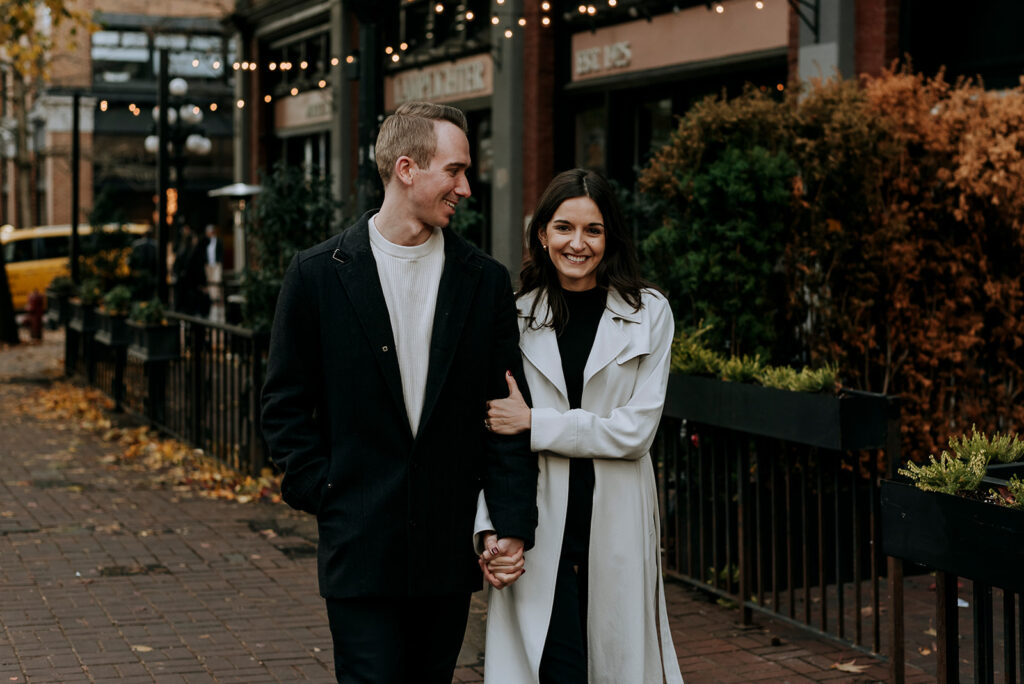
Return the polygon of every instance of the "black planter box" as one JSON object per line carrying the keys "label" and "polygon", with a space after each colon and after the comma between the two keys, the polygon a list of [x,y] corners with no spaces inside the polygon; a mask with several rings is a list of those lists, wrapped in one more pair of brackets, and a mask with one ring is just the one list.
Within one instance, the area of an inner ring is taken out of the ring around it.
{"label": "black planter box", "polygon": [[1024,480],[1024,462],[1017,462],[1013,463],[993,463],[988,465],[986,471],[986,475],[982,480],[983,483],[996,486],[1006,487],[1013,476],[1015,476],[1019,479]]}
{"label": "black planter box", "polygon": [[90,305],[85,305],[79,302],[71,302],[71,311],[69,325],[71,329],[83,334],[91,334],[97,329],[96,310]]}
{"label": "black planter box", "polygon": [[912,485],[886,480],[881,483],[881,501],[882,551],[887,555],[913,562],[933,570],[938,570],[1017,592],[1024,591],[1024,512],[980,501],[918,489]]}
{"label": "black planter box", "polygon": [[120,347],[128,345],[131,340],[131,335],[127,325],[126,315],[113,315],[105,313],[97,313],[97,329],[94,335],[94,339],[98,342],[105,345],[113,347]]}
{"label": "black planter box", "polygon": [[664,415],[733,430],[841,451],[885,447],[888,427],[889,398],[883,395],[860,392],[842,393],[838,395],[797,392],[695,376],[672,374],[669,379]]}
{"label": "black planter box", "polygon": [[142,325],[128,320],[127,325],[131,335],[128,351],[129,355],[144,362],[165,361],[176,359],[179,355],[179,338],[180,330],[178,325]]}

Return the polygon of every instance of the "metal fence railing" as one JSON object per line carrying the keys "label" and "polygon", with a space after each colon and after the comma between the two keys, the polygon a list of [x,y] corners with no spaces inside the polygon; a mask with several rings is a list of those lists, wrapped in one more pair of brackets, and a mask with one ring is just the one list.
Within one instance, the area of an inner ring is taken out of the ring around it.
{"label": "metal fence railing", "polygon": [[89,382],[110,395],[118,406],[146,417],[152,424],[198,448],[221,462],[246,474],[258,475],[263,468],[269,466],[259,428],[259,394],[262,386],[268,343],[266,336],[241,327],[212,322],[206,319],[169,312],[166,317],[177,338],[176,353],[153,358],[135,347],[124,344],[104,344],[96,340],[92,331],[69,330],[67,372],[80,374]]}
{"label": "metal fence railing", "polygon": [[849,392],[836,396],[812,395],[675,375],[670,380],[665,412],[653,453],[661,500],[665,573],[736,602],[747,624],[756,610],[875,653],[882,653],[884,583],[886,564],[879,547],[879,483],[898,456],[898,415],[893,401],[882,395]]}

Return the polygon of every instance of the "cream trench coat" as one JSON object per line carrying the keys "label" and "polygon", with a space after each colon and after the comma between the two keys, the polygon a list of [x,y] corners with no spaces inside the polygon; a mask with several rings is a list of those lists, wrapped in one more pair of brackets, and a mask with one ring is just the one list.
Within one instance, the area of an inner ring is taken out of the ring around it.
{"label": "cream trench coat", "polygon": [[[589,554],[588,628],[588,680],[593,684],[681,684],[682,680],[667,618],[660,559],[660,524],[656,484],[649,451],[661,417],[666,391],[674,324],[668,301],[654,290],[643,290],[641,311],[636,311],[611,289],[585,369],[581,409],[570,410],[556,337],[552,327],[529,328],[528,319],[536,292],[517,300],[525,374],[533,400],[530,448],[539,453],[538,500],[539,514],[535,546],[525,554],[526,574],[504,590],[489,589],[484,680],[489,684],[536,684],[550,617],[566,516],[570,458],[589,458],[594,460],[595,487]],[[482,493],[475,531],[493,530]],[[549,309],[544,299],[537,306],[537,320],[546,321]]]}

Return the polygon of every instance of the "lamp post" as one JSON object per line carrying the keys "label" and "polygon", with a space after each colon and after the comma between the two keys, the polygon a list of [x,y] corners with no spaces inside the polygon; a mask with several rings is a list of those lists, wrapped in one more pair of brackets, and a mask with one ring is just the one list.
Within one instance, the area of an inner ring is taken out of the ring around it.
{"label": "lamp post", "polygon": [[158,200],[159,204],[157,234],[158,238],[158,295],[162,301],[167,302],[166,279],[167,220],[166,191],[168,184],[168,168],[173,166],[174,172],[173,186],[176,190],[178,201],[182,199],[184,184],[184,167],[189,155],[204,156],[210,153],[213,145],[200,126],[203,119],[202,109],[197,105],[185,101],[188,91],[188,83],[182,78],[167,79],[167,66],[166,51],[161,51],[161,86],[157,106],[152,110],[155,132],[145,138],[144,145],[147,152],[156,155],[158,167]]}

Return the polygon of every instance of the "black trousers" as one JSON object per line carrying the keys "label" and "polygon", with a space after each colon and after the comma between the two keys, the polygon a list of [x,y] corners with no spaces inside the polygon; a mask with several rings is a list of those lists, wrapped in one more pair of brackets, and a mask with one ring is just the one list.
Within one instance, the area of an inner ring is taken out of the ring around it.
{"label": "black trousers", "polygon": [[586,626],[587,622],[587,569],[584,563],[576,563],[563,555],[557,573],[552,613],[539,670],[540,684],[587,684]]}
{"label": "black trousers", "polygon": [[465,633],[469,609],[470,593],[433,597],[383,597],[340,599],[327,599],[326,603],[334,649],[335,674],[338,682],[345,684],[403,684],[412,682],[427,684],[450,684]]}

